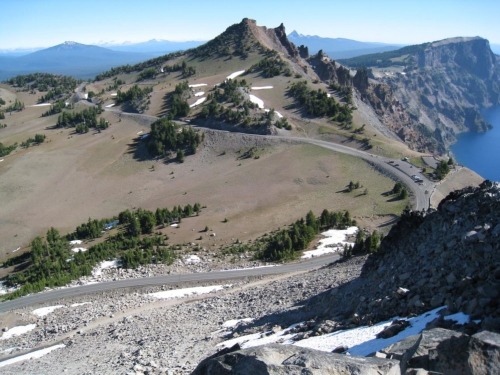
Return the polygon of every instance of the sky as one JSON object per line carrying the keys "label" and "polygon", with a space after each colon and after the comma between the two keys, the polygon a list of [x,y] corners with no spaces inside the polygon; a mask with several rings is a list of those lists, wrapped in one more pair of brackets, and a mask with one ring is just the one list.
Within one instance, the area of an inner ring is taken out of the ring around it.
{"label": "sky", "polygon": [[220,34],[229,26],[239,22],[245,17],[255,19],[259,26],[276,27],[283,23],[287,33],[295,30],[301,34],[335,38],[347,38],[361,41],[403,44],[418,44],[458,36],[482,36],[494,44],[500,44],[500,1],[496,0],[296,0],[80,0],[0,0],[0,50],[52,46],[67,41],[74,41],[85,44],[113,44],[160,39],[176,41],[209,40]]}

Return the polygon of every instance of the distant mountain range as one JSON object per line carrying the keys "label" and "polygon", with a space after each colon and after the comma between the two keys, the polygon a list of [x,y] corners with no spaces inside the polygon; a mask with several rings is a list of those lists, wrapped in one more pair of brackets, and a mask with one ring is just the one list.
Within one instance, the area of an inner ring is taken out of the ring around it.
{"label": "distant mountain range", "polygon": [[167,53],[185,50],[197,47],[206,41],[190,41],[180,42],[164,40],[153,39],[148,41],[137,43],[109,44],[104,44],[99,46],[107,48],[116,51],[128,52],[147,53],[152,53],[160,55]]}
{"label": "distant mountain range", "polygon": [[298,46],[303,45],[307,46],[310,54],[316,54],[320,49],[329,56],[334,59],[344,59],[369,54],[390,51],[401,48],[404,45],[400,45],[371,42],[362,42],[354,40],[342,38],[329,38],[317,36],[312,36],[299,34],[296,30],[288,34],[288,39],[296,45]]}
{"label": "distant mountain range", "polygon": [[171,52],[193,48],[204,42],[174,42],[163,40],[152,40],[142,43],[111,45],[107,48],[99,46],[82,44],[70,41],[48,48],[29,53],[18,50],[0,54],[0,81],[22,74],[41,72],[67,75],[82,79],[92,78],[97,74],[116,66],[136,63]]}

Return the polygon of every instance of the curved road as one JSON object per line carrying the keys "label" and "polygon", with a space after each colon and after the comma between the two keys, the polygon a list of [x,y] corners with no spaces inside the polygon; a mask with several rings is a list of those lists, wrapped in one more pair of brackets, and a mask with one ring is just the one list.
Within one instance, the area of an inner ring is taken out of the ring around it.
{"label": "curved road", "polygon": [[206,282],[221,281],[248,277],[272,275],[304,271],[310,270],[324,266],[333,262],[339,259],[341,255],[335,254],[331,254],[326,256],[316,257],[305,261],[290,263],[278,266],[254,268],[237,270],[218,271],[198,273],[173,274],[135,279],[129,279],[65,288],[26,296],[13,300],[0,303],[0,313],[4,313],[10,310],[21,308],[39,303],[70,297],[122,288],[129,288],[181,283],[192,282]]}
{"label": "curved road", "polygon": [[[242,133],[246,136],[263,137],[270,137],[276,139],[292,140],[312,144],[338,152],[361,158],[384,172],[393,178],[402,182],[409,190],[412,194],[414,200],[413,205],[415,210],[427,210],[430,206],[430,195],[434,188],[435,184],[420,173],[416,167],[414,168],[409,162],[383,157],[339,144],[321,140],[302,137],[288,136],[276,136]],[[104,107],[105,110],[136,119],[142,119],[149,123],[156,121],[158,117],[149,115],[123,112],[115,108],[108,108]],[[423,182],[418,184],[412,179],[411,175],[418,175],[422,178]],[[227,131],[208,128],[211,131],[228,133]],[[181,121],[175,121],[183,125],[194,125]]]}

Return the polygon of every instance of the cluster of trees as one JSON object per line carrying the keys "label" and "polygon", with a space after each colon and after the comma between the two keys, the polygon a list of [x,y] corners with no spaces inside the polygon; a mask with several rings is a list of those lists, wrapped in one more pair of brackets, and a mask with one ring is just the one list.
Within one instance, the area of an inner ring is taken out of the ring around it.
{"label": "cluster of trees", "polygon": [[200,112],[199,116],[204,119],[212,118],[221,121],[236,125],[240,125],[244,127],[259,127],[264,126],[268,127],[272,125],[290,130],[291,126],[285,118],[278,119],[273,109],[266,113],[252,113],[252,109],[258,108],[257,104],[253,103],[249,100],[245,100],[243,94],[243,90],[249,87],[245,79],[239,80],[238,79],[227,80],[220,85],[214,92],[207,95],[207,104],[205,104]]}
{"label": "cluster of trees", "polygon": [[347,86],[338,84],[338,83],[333,82],[329,84],[329,88],[333,90],[341,97],[344,102],[350,105],[353,105],[352,88],[351,86]]}
{"label": "cluster of trees", "polygon": [[35,134],[34,138],[29,138],[25,141],[21,143],[21,147],[27,148],[30,147],[31,144],[37,144],[37,145],[44,142],[46,138],[47,137],[43,134]]}
{"label": "cluster of trees", "polygon": [[51,100],[59,95],[70,93],[74,90],[80,81],[68,76],[50,74],[48,73],[32,73],[34,74],[20,75],[12,78],[7,81],[10,85],[26,90],[34,91],[36,89],[41,92],[48,92],[43,98],[47,101]]}
{"label": "cluster of trees", "polygon": [[452,158],[449,158],[448,161],[442,160],[440,161],[435,170],[435,175],[438,180],[443,180],[450,171],[450,167],[454,166],[454,162]]}
{"label": "cluster of trees", "polygon": [[5,112],[21,111],[26,108],[25,107],[24,103],[20,101],[17,99],[15,99],[15,102],[9,106],[4,109]]}
{"label": "cluster of trees", "polygon": [[113,77],[113,84],[111,84],[107,87],[107,91],[117,90],[119,86],[120,86],[126,83],[122,80],[117,78],[118,77]]}
{"label": "cluster of trees", "polygon": [[0,111],[0,119],[5,119],[5,113],[2,111]]}
{"label": "cluster of trees", "polygon": [[117,95],[115,101],[117,105],[126,103],[129,108],[133,111],[140,112],[146,109],[149,103],[146,99],[151,92],[153,91],[153,87],[147,87],[141,88],[137,85],[133,85],[128,91],[124,92],[120,90],[117,91]]}
{"label": "cluster of trees", "polygon": [[17,143],[14,144],[9,146],[5,146],[4,144],[0,142],[0,157],[3,157],[8,155],[17,148]]}
{"label": "cluster of trees", "polygon": [[365,238],[365,234],[362,230],[358,230],[354,246],[345,245],[343,254],[345,257],[349,257],[357,255],[370,254],[377,252],[379,250],[382,238],[375,229],[371,234],[368,234]]}
{"label": "cluster of trees", "polygon": [[94,128],[99,131],[107,128],[109,124],[105,119],[101,118],[98,120],[97,116],[102,113],[102,109],[99,105],[98,107],[93,107],[87,108],[82,111],[78,112],[73,112],[63,111],[58,117],[56,126],[60,128],[63,127],[75,127],[76,133],[84,133],[88,132],[90,128]]}
{"label": "cluster of trees", "polygon": [[187,81],[184,81],[176,85],[175,89],[171,95],[169,99],[170,111],[170,117],[173,118],[179,117],[183,117],[189,115],[190,107],[187,100],[190,94],[190,90],[189,85]]}
{"label": "cluster of trees", "polygon": [[66,105],[64,100],[57,100],[56,102],[51,105],[50,109],[42,114],[42,117],[46,117],[52,115],[63,112],[61,111],[66,108]]}
{"label": "cluster of trees", "polygon": [[299,81],[292,84],[291,85],[288,91],[291,96],[302,106],[308,115],[319,117],[323,117],[327,116],[332,118],[334,121],[351,123],[352,118],[352,109],[347,105],[342,105],[336,102],[334,98],[328,96],[326,92],[319,89],[315,90],[309,88],[306,81]]}
{"label": "cluster of trees", "polygon": [[397,195],[398,199],[402,199],[401,200],[409,198],[408,197],[408,192],[404,186],[401,182],[396,182],[392,190],[391,189],[391,194],[396,195]]}
{"label": "cluster of trees", "polygon": [[273,55],[274,56],[264,58],[254,65],[249,69],[252,72],[257,71],[261,71],[263,76],[266,78],[271,78],[275,76],[282,75],[289,77],[293,74],[292,73],[287,63],[280,58],[277,54]]}
{"label": "cluster of trees", "polygon": [[305,219],[298,220],[288,228],[280,230],[268,237],[265,241],[264,245],[257,255],[257,258],[270,261],[284,261],[296,258],[299,252],[307,248],[310,243],[320,231],[331,229],[343,229],[356,224],[354,220],[352,220],[348,211],[342,212],[331,212],[325,209],[318,218],[310,210]]}
{"label": "cluster of trees", "polygon": [[152,124],[150,135],[147,139],[147,149],[152,156],[157,156],[164,157],[173,152],[178,152],[178,159],[185,154],[194,154],[197,148],[203,140],[204,137],[190,127],[184,127],[180,128],[180,126],[167,119],[159,119]]}
{"label": "cluster of trees", "polygon": [[148,68],[154,67],[159,70],[162,65],[166,62],[180,56],[185,52],[175,52],[155,58],[147,60],[143,62],[132,65],[129,64],[117,67],[114,67],[109,70],[96,75],[95,81],[100,81],[109,78],[114,77],[120,74],[125,74],[133,72],[137,72],[142,71]]}
{"label": "cluster of trees", "polygon": [[[150,234],[159,221],[171,222],[200,212],[201,208],[200,204],[196,203],[194,205],[178,206],[171,209],[157,209],[155,213],[141,209],[132,212],[128,210],[121,212],[118,217],[119,224],[124,229],[104,241],[92,246],[85,252],[72,253],[68,241],[76,238],[81,235],[80,239],[91,239],[99,237],[102,233],[105,223],[116,219],[91,220],[77,227],[75,231],[66,236],[62,236],[56,229],[50,228],[47,232],[45,239],[37,237],[31,242],[31,252],[12,259],[3,266],[9,266],[24,263],[21,271],[12,274],[4,281],[8,287],[21,286],[18,290],[10,294],[8,298],[14,298],[31,293],[41,291],[47,287],[54,287],[67,285],[70,281],[89,274],[99,261],[119,258],[123,267],[134,268],[142,264],[159,263],[171,264],[175,258],[174,250],[166,244],[166,237]],[[136,221],[139,226],[139,231],[130,230]]]}
{"label": "cluster of trees", "polygon": [[1,97],[0,99],[0,106],[3,105],[7,104],[6,103],[5,100],[4,101]]}

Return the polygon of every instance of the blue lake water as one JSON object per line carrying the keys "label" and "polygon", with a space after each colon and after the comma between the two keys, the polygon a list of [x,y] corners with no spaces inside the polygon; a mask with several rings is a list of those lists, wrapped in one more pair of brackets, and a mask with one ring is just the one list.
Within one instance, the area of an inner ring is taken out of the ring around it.
{"label": "blue lake water", "polygon": [[451,147],[454,156],[459,163],[471,169],[486,179],[496,181],[500,181],[500,106],[483,111],[483,116],[494,128],[484,133],[477,133],[469,132],[460,135],[456,144]]}

